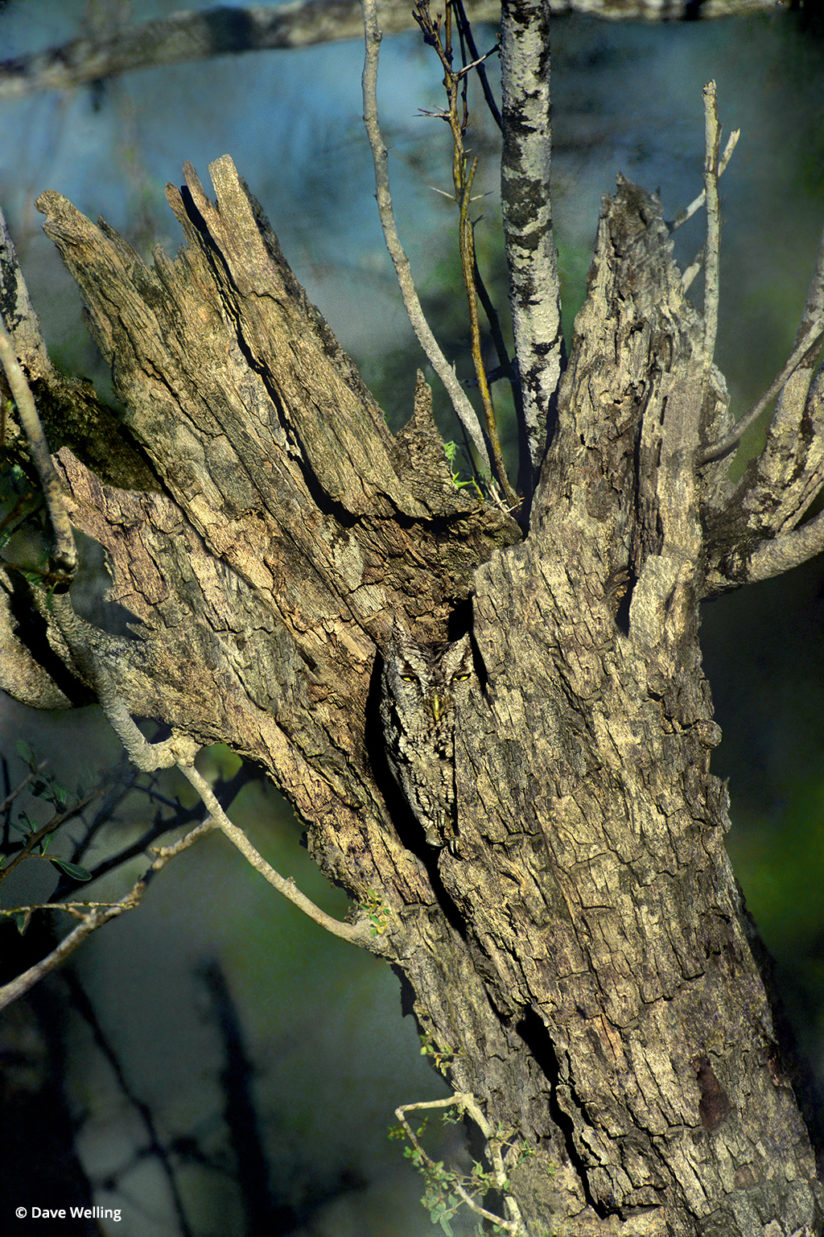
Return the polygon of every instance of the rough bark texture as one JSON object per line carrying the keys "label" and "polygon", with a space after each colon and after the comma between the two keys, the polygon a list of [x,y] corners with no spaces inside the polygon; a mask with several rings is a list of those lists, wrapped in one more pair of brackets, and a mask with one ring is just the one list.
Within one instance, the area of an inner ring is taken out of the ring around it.
{"label": "rough bark texture", "polygon": [[[325,872],[362,901],[372,889],[393,913],[386,947],[422,1026],[451,1061],[452,1084],[477,1096],[491,1124],[536,1152],[511,1171],[512,1192],[532,1233],[763,1237],[821,1232],[820,1193],[810,1146],[782,1060],[767,996],[744,929],[739,894],[724,851],[726,791],[707,769],[718,736],[698,645],[698,603],[710,590],[732,586],[769,528],[787,528],[820,478],[820,455],[810,450],[791,515],[757,503],[761,473],[731,491],[722,466],[695,467],[699,446],[724,432],[726,405],[722,378],[704,362],[700,324],[684,297],[657,202],[623,181],[603,210],[590,282],[558,398],[558,425],[539,477],[529,533],[453,486],[421,387],[409,427],[395,438],[348,360],[289,272],[275,239],[227,158],[211,167],[216,206],[189,169],[186,189],[168,191],[187,243],[174,260],[158,252],[151,271],[105,223],[96,228],[55,193],[40,198],[47,229],[85,294],[95,335],[111,364],[128,431],[156,485],[126,490],[105,482],[66,447],[58,453],[74,523],[106,547],[115,579],[111,596],[135,618],[129,642],[88,627],[93,653],[134,715],[156,717],[206,742],[220,740],[264,764],[306,823],[310,848]],[[479,677],[455,735],[459,841],[453,849],[430,849],[412,827],[386,773],[375,706],[380,652],[398,615],[421,641],[445,639],[452,623],[471,627]],[[5,643],[48,670],[43,649],[72,664],[44,605],[36,648],[27,626],[10,618]],[[787,416],[813,416],[806,394]]]}

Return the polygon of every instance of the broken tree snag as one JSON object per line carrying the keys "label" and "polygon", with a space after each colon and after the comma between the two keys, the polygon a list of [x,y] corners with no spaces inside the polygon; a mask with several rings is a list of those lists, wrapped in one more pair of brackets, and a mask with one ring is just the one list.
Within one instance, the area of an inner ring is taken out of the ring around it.
{"label": "broken tree snag", "polygon": [[183,190],[168,190],[187,243],[173,260],[159,249],[150,268],[105,222],[96,227],[55,192],[40,196],[46,228],[86,298],[92,330],[111,368],[127,426],[162,485],[162,494],[148,495],[107,487],[66,452],[62,461],[76,523],[105,545],[113,565],[116,597],[139,619],[138,639],[122,648],[92,634],[119,690],[132,711],[164,717],[206,741],[220,740],[265,763],[307,823],[334,822],[339,835],[338,797],[348,804],[353,829],[362,805],[376,799],[362,725],[375,652],[399,612],[442,638],[448,613],[470,590],[472,569],[497,546],[518,536],[512,521],[452,487],[431,426],[426,448],[443,478],[439,488],[407,467],[380,409],[289,269],[270,228],[227,157],[210,168],[218,199],[212,204],[190,167]]}
{"label": "broken tree snag", "polygon": [[[57,458],[73,523],[107,547],[117,597],[136,619],[130,641],[87,627],[89,644],[134,715],[149,713],[202,741],[219,740],[263,763],[307,823],[310,847],[322,869],[364,905],[377,898],[388,925],[385,949],[404,978],[405,995],[458,1092],[469,1096],[511,1151],[504,1166],[528,1230],[567,1229],[578,1237],[747,1237],[774,1229],[811,1234],[821,1229],[820,1192],[810,1145],[779,1056],[771,1010],[743,923],[739,894],[723,848],[727,793],[708,767],[718,737],[698,643],[698,604],[707,587],[706,505],[725,485],[719,465],[698,466],[700,447],[727,431],[724,379],[706,363],[701,319],[686,300],[658,202],[624,180],[603,209],[589,285],[559,392],[557,427],[541,464],[527,539],[509,519],[451,486],[424,382],[418,381],[411,420],[396,437],[284,261],[273,233],[227,158],[212,167],[214,203],[188,168],[184,189],[168,191],[186,243],[174,260],[159,252],[149,267],[105,224],[95,227],[55,193],[41,197],[47,227],[87,298],[93,329],[111,365],[128,429],[157,481],[151,488],[117,489],[63,447]],[[403,805],[381,770],[381,735],[375,721],[381,650],[397,617],[425,644],[444,639],[455,611],[468,620],[470,599],[474,669],[455,733],[455,845],[435,848],[403,831]]]}
{"label": "broken tree snag", "polygon": [[[476,572],[475,638],[487,677],[488,707],[480,707],[455,760],[462,811],[460,860],[444,857],[440,873],[484,965],[492,1002],[523,1031],[553,1088],[553,1119],[565,1136],[567,1177],[579,1181],[581,1232],[608,1232],[607,1217],[638,1217],[627,1233],[752,1235],[774,1218],[792,1231],[820,1215],[814,1157],[788,1081],[777,1087],[771,1063],[777,1040],[768,998],[745,931],[739,892],[721,840],[728,823],[726,789],[709,771],[710,754],[719,739],[698,645],[698,606],[703,588],[704,548],[696,458],[702,424],[716,412],[724,382],[715,372],[705,386],[702,329],[696,311],[685,301],[658,203],[623,181],[603,211],[587,300],[578,317],[559,404],[559,424],[537,486],[530,536],[524,544],[496,554]],[[515,1097],[498,1110],[502,1124],[517,1120]],[[623,612],[614,584],[623,574],[628,592]]]}

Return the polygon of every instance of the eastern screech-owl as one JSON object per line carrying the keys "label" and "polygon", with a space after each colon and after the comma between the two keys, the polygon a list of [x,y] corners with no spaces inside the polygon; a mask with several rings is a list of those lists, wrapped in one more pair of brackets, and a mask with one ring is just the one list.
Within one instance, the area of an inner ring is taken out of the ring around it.
{"label": "eastern screech-owl", "polygon": [[418,645],[397,627],[385,653],[381,687],[380,714],[388,765],[409,806],[423,829],[427,842],[434,847],[452,846],[457,835],[454,746],[455,728],[461,706],[469,691],[473,674],[472,654],[468,635],[440,650]]}

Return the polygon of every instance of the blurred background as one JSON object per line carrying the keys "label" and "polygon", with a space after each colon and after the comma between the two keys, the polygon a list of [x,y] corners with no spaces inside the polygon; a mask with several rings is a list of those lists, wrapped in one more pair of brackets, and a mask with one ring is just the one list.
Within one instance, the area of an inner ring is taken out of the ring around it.
{"label": "blurred background", "polygon": [[[129,1234],[293,1234],[297,1237],[415,1237],[432,1231],[418,1175],[387,1135],[396,1105],[446,1094],[401,1006],[398,980],[386,967],[324,934],[279,899],[218,836],[175,859],[149,888],[142,908],[109,924],[23,1003],[0,1014],[0,1048],[6,1069],[0,1175],[0,1230],[14,1229],[13,1205],[67,1205],[70,1179],[101,1207],[122,1207],[121,1223],[98,1218],[84,1231]],[[228,152],[266,212],[296,273],[372,386],[394,429],[410,415],[417,354],[377,224],[370,156],[361,124],[361,45],[351,41],[300,50],[259,52],[134,71],[101,84],[0,102],[0,198],[54,361],[108,389],[108,377],[83,324],[80,298],[43,233],[33,201],[45,188],[57,189],[93,218],[102,215],[147,258],[157,243],[173,253],[181,239],[162,192],[190,159],[208,188],[208,162]],[[568,16],[554,22],[555,209],[568,331],[582,298],[601,197],[612,189],[617,171],[659,193],[668,219],[700,192],[703,156],[702,85],[717,80],[722,123],[743,133],[722,185],[723,228],[718,359],[739,414],[767,387],[790,351],[824,222],[824,41],[799,14],[778,9],[757,19],[651,26]],[[819,1080],[824,1069],[824,562],[708,604],[703,621],[705,660],[724,737],[713,767],[730,782],[732,827],[728,846],[747,901],[776,964],[779,990]],[[53,853],[68,859],[95,811],[107,807],[82,860],[90,868],[194,808],[187,784],[130,781],[115,739],[95,708],[38,714],[0,696],[0,803],[43,760],[46,766],[3,812],[34,821],[98,788],[102,794],[55,837]],[[430,49],[412,32],[383,40],[380,99],[398,220],[430,321],[463,377],[470,375],[453,208],[439,191],[451,189],[447,126],[418,112],[441,107],[439,68]],[[241,773],[231,753],[213,750],[210,771],[239,790],[229,812],[273,863],[330,912],[343,916],[347,899],[326,886],[300,845],[300,828],[272,788]],[[18,56],[127,21],[169,14],[173,5],[136,0],[9,0],[0,10],[0,59]],[[468,143],[479,156],[477,245],[484,274],[497,305],[506,310],[497,204],[498,140],[476,91]],[[30,859],[3,883],[2,905],[49,899],[62,872],[55,863]],[[21,939],[8,923],[0,934],[0,966],[28,947],[33,962],[51,947],[42,915]],[[94,887],[96,897],[120,896],[147,865],[137,856]],[[686,263],[701,249],[703,220],[700,214],[677,234],[678,254]],[[433,1133],[436,1156],[464,1155],[453,1130]],[[51,1092],[18,1072],[35,1058],[47,1061]],[[494,45],[493,27],[475,29],[482,51]],[[474,1223],[457,1218],[454,1233],[473,1232]],[[759,447],[757,429],[745,440],[744,453]],[[445,437],[455,436],[440,402]]]}

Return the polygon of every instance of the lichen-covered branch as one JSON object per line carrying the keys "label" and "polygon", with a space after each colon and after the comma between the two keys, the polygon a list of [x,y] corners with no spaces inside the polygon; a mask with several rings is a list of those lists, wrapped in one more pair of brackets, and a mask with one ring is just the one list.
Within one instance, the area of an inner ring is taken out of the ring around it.
{"label": "lichen-covered branch", "polygon": [[521,392],[522,423],[519,428],[523,466],[518,481],[519,491],[529,497],[545,450],[563,359],[558,268],[553,226],[550,185],[551,133],[549,82],[549,10],[542,0],[503,0],[501,30],[502,114],[504,129],[501,174],[502,212],[509,281],[509,295]]}

